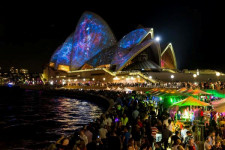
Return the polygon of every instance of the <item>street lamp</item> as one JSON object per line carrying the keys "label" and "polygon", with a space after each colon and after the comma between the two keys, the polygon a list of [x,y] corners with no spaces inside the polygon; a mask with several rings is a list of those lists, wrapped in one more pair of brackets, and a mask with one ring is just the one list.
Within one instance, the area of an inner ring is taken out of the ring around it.
{"label": "street lamp", "polygon": [[193,74],[194,80],[195,82],[195,78],[197,77],[197,74]]}
{"label": "street lamp", "polygon": [[220,72],[216,72],[216,76],[219,77],[220,76]]}
{"label": "street lamp", "polygon": [[198,77],[199,74],[199,70],[197,68],[197,72],[196,73]]}
{"label": "street lamp", "polygon": [[160,37],[157,36],[155,39],[158,43],[160,41]]}
{"label": "street lamp", "polygon": [[174,75],[171,75],[172,83],[173,84]]}
{"label": "street lamp", "polygon": [[220,72],[216,72],[217,80],[218,80],[219,75],[220,77]]}

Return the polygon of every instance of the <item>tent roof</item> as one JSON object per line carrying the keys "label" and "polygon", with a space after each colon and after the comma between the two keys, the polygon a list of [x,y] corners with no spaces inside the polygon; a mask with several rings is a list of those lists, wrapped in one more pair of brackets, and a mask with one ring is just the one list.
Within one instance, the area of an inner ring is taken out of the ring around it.
{"label": "tent roof", "polygon": [[126,87],[122,90],[125,91],[134,91]]}
{"label": "tent roof", "polygon": [[104,90],[110,90],[110,88],[108,87]]}
{"label": "tent roof", "polygon": [[225,103],[223,103],[214,108],[214,110],[221,113],[225,112]]}
{"label": "tent roof", "polygon": [[211,104],[215,107],[216,107],[221,104],[225,103],[225,98],[222,99],[214,101],[211,102]]}
{"label": "tent roof", "polygon": [[200,95],[198,94],[205,95],[211,95],[211,94],[206,92],[199,89],[196,89],[191,92],[193,96],[194,95]]}
{"label": "tent roof", "polygon": [[179,92],[184,92],[188,90],[187,88],[183,87],[183,88],[176,90]]}
{"label": "tent roof", "polygon": [[185,99],[181,101],[175,103],[171,106],[209,106],[209,104],[201,101],[191,96],[190,96]]}

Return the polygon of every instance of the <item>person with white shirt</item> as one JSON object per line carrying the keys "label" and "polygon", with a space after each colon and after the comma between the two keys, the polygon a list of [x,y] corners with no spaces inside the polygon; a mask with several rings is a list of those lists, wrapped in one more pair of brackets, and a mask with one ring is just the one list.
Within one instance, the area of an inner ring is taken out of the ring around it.
{"label": "person with white shirt", "polygon": [[136,120],[137,116],[138,118],[139,112],[136,108],[132,113],[133,119]]}
{"label": "person with white shirt", "polygon": [[184,143],[184,141],[187,135],[186,132],[188,131],[186,127],[184,127],[181,131],[181,138]]}
{"label": "person with white shirt", "polygon": [[108,114],[107,117],[107,125],[110,126],[111,126],[112,122],[112,120]]}
{"label": "person with white shirt", "polygon": [[101,139],[106,139],[106,135],[108,132],[108,131],[103,124],[101,124],[101,128],[99,130],[99,134]]}

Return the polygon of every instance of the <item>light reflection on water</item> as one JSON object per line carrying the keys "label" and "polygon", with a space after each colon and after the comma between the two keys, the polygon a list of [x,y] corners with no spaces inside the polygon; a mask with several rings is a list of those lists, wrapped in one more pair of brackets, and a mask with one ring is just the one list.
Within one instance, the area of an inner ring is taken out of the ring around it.
{"label": "light reflection on water", "polygon": [[5,137],[0,139],[0,150],[1,146],[8,149],[12,148],[16,148],[27,147],[37,145],[48,145],[50,141],[54,141],[58,139],[62,134],[69,135],[73,134],[76,129],[80,128],[83,124],[87,124],[95,119],[101,115],[102,109],[95,104],[85,101],[75,99],[67,98],[51,98],[53,99],[45,98],[40,98],[36,99],[32,97],[28,96],[22,100],[15,102],[0,102],[0,133]]}

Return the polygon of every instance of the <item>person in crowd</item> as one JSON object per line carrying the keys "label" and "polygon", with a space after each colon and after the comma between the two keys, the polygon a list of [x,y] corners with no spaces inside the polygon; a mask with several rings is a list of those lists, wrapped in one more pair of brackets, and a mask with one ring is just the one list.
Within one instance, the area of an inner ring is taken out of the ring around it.
{"label": "person in crowd", "polygon": [[177,150],[185,150],[182,145],[179,145],[177,148]]}
{"label": "person in crowd", "polygon": [[172,121],[170,120],[168,120],[168,128],[172,133],[173,131],[174,126]]}
{"label": "person in crowd", "polygon": [[80,141],[77,145],[74,145],[76,146],[72,149],[77,150],[87,150],[86,145],[85,147],[85,142],[84,141]]}
{"label": "person in crowd", "polygon": [[216,143],[212,148],[212,150],[223,150],[221,144],[221,142],[219,141],[217,142]]}
{"label": "person in crowd", "polygon": [[189,127],[185,126],[184,127],[181,131],[181,139],[184,143],[185,137],[186,139],[188,129],[187,128]]}
{"label": "person in crowd", "polygon": [[121,119],[122,125],[125,126],[127,125],[129,119],[128,118],[125,113],[124,115],[123,113],[123,117]]}
{"label": "person in crowd", "polygon": [[216,135],[215,131],[212,131],[211,137],[212,141],[212,145],[210,146],[215,146],[216,142]]}
{"label": "person in crowd", "polygon": [[111,117],[109,116],[111,115],[107,115],[107,124],[110,128],[111,127],[112,121]]}
{"label": "person in crowd", "polygon": [[152,150],[152,148],[148,139],[149,138],[143,137],[141,140],[141,144],[140,149],[145,150]]}
{"label": "person in crowd", "polygon": [[206,138],[209,139],[209,143],[212,147],[213,146],[213,142],[212,135],[213,137],[213,132],[214,131],[210,132],[209,136]]}
{"label": "person in crowd", "polygon": [[108,130],[107,130],[105,125],[103,124],[101,124],[99,131],[99,135],[101,139],[106,139],[106,135],[108,132]]}
{"label": "person in crowd", "polygon": [[164,116],[166,118],[165,120],[164,118],[163,125],[165,124],[168,128],[169,125],[168,120],[170,119],[168,117]]}
{"label": "person in crowd", "polygon": [[115,131],[113,131],[110,136],[108,142],[109,140],[109,150],[120,150],[121,148],[121,139],[117,136]]}
{"label": "person in crowd", "polygon": [[88,143],[88,139],[86,135],[84,134],[84,130],[81,130],[79,134],[80,139],[82,139],[84,141],[85,145],[85,147]]}
{"label": "person in crowd", "polygon": [[172,132],[167,128],[165,124],[163,125],[162,134],[162,141],[164,145],[164,149],[166,150],[168,146],[168,140],[169,138],[172,134]]}
{"label": "person in crowd", "polygon": [[92,141],[93,134],[90,130],[90,129],[86,124],[84,127],[84,133],[87,137],[88,139],[88,143],[91,143]]}
{"label": "person in crowd", "polygon": [[188,144],[190,139],[193,138],[191,131],[187,131],[186,133],[187,135],[184,141],[184,145]]}
{"label": "person in crowd", "polygon": [[194,138],[192,138],[190,139],[188,144],[186,144],[185,149],[186,150],[198,150],[197,147],[196,143],[194,142]]}
{"label": "person in crowd", "polygon": [[175,136],[174,134],[171,138],[171,143],[172,145],[176,143],[177,139],[180,139],[180,132],[179,131],[175,131]]}
{"label": "person in crowd", "polygon": [[124,127],[123,141],[123,150],[127,150],[128,146],[128,142],[130,138],[130,133],[128,131],[127,127]]}
{"label": "person in crowd", "polygon": [[136,127],[135,125],[134,128],[132,131],[132,136],[135,142],[135,146],[136,144],[139,148],[140,146],[141,132],[140,127],[137,123]]}
{"label": "person in crowd", "polygon": [[177,150],[178,148],[179,145],[180,147],[181,141],[182,140],[178,139],[177,140],[173,146],[172,145],[172,150]]}
{"label": "person in crowd", "polygon": [[157,126],[156,122],[151,128],[151,137],[152,135],[154,142],[156,138],[156,133],[158,133],[159,132],[156,126]]}
{"label": "person in crowd", "polygon": [[163,150],[162,146],[161,148],[161,143],[157,142],[155,144],[154,142],[155,150]]}
{"label": "person in crowd", "polygon": [[136,120],[137,116],[138,118],[139,112],[137,108],[132,112],[132,116],[134,120]]}
{"label": "person in crowd", "polygon": [[210,144],[212,139],[208,136],[205,141],[204,144],[204,150],[207,150],[212,147],[211,146]]}
{"label": "person in crowd", "polygon": [[128,150],[138,150],[137,145],[135,145],[135,142],[133,138],[130,138],[128,142]]}

